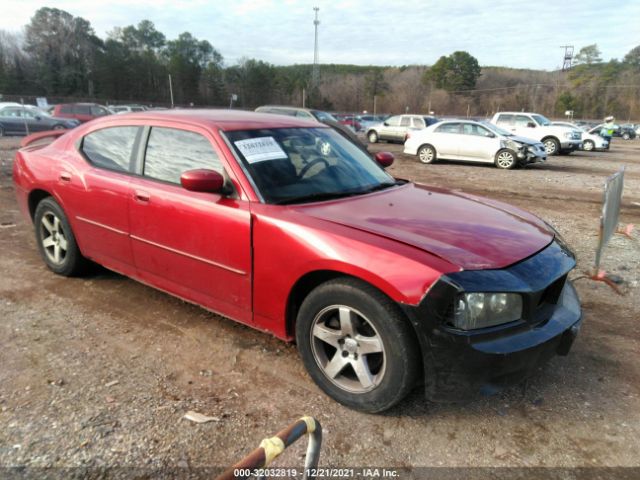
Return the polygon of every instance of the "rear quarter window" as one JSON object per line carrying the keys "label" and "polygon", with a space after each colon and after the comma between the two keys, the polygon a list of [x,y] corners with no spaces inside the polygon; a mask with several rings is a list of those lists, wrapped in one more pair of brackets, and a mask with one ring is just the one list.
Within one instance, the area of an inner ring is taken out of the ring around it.
{"label": "rear quarter window", "polygon": [[207,138],[195,132],[161,127],[153,127],[148,140],[145,157],[144,176],[166,182],[180,184],[180,177],[184,172],[194,169],[210,169],[223,173],[221,161]]}
{"label": "rear quarter window", "polygon": [[500,126],[510,126],[514,124],[514,115],[508,114],[502,114],[498,116],[496,123],[496,124]]}
{"label": "rear quarter window", "polygon": [[85,136],[82,143],[81,150],[90,163],[97,167],[115,171],[126,172],[132,172],[132,155],[135,142],[140,129],[139,127],[112,127],[95,131]]}

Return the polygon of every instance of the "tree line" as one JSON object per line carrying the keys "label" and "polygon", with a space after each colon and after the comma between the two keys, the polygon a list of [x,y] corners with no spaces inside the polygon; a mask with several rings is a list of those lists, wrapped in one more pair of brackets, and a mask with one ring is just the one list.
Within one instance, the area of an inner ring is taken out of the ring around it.
{"label": "tree line", "polygon": [[[552,116],[560,116],[569,109],[576,117],[597,118],[612,114],[620,118],[640,119],[640,46],[633,49],[621,60],[603,61],[596,44],[583,47],[575,57],[576,65],[568,72],[552,72],[479,66],[477,60],[467,52],[456,52],[442,57],[431,67],[417,65],[400,67],[341,65],[320,65],[321,79],[316,85],[311,82],[312,65],[277,66],[255,58],[243,58],[233,65],[226,65],[223,56],[212,44],[185,32],[170,40],[148,20],[124,27],[115,27],[104,40],[97,36],[89,21],[59,9],[46,7],[38,9],[22,33],[0,32],[0,93],[6,98],[45,96],[52,101],[67,99],[92,99],[106,103],[139,103],[169,105],[171,92],[176,105],[228,106],[231,94],[239,96],[235,106],[245,108],[271,103],[300,105],[339,111],[373,111],[389,113],[432,111],[436,114],[484,116],[499,110],[534,110]],[[169,84],[169,74],[172,80],[172,93]]]}

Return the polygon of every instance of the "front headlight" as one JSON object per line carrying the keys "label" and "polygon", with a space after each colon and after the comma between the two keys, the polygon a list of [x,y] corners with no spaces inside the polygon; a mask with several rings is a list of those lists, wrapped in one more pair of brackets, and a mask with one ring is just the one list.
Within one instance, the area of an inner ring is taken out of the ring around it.
{"label": "front headlight", "polygon": [[516,151],[524,147],[523,146],[523,145],[515,141],[510,139],[505,139],[507,140],[501,140],[500,144],[502,149],[503,148],[507,148]]}
{"label": "front headlight", "polygon": [[454,307],[453,326],[463,330],[470,330],[494,326],[514,321],[520,319],[522,315],[522,299],[521,295],[512,293],[465,293],[461,294],[456,298]]}

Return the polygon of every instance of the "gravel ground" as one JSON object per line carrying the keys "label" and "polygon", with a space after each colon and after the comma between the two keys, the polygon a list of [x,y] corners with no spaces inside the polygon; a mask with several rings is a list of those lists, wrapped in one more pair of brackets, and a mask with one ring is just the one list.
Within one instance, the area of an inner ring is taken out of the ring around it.
{"label": "gravel ground", "polygon": [[[640,241],[616,236],[606,251],[602,267],[624,279],[620,297],[603,284],[579,279],[576,284],[584,305],[584,327],[569,357],[552,359],[525,387],[511,388],[493,396],[467,399],[460,405],[428,404],[419,389],[395,409],[380,416],[352,412],[324,396],[305,373],[294,347],[101,268],[81,279],[60,278],[47,270],[38,256],[30,225],[19,216],[9,175],[17,139],[0,140],[0,477],[90,476],[108,467],[112,476],[144,478],[194,475],[229,465],[302,414],[316,415],[325,429],[321,464],[343,467],[582,467],[586,473],[602,472],[592,467],[639,467],[640,407],[639,325],[640,309]],[[611,152],[552,157],[546,165],[508,172],[477,165],[442,163],[426,166],[401,153],[401,146],[380,144],[370,149],[394,151],[397,160],[390,170],[396,176],[503,200],[534,212],[554,224],[579,255],[575,277],[592,266],[604,179],[622,165],[628,166],[621,222],[640,224],[640,142],[615,140]],[[305,446],[300,441],[276,464],[301,468]],[[182,418],[189,409],[217,418],[211,422],[197,425]],[[457,478],[475,471],[438,469],[439,478]],[[607,472],[607,479],[619,475],[635,478],[640,470],[616,470]],[[573,478],[573,473],[562,469],[561,478]],[[539,470],[522,470],[525,479]],[[505,470],[512,479],[517,470]]]}

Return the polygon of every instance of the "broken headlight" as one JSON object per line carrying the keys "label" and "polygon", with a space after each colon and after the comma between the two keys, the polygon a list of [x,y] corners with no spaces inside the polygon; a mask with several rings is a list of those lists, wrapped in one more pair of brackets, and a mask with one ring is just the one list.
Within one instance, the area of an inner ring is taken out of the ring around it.
{"label": "broken headlight", "polygon": [[522,296],[514,293],[491,293],[475,292],[473,293],[464,293],[457,296],[455,300],[453,316],[453,326],[462,330],[470,330],[494,326],[514,321],[520,319],[522,315]]}

